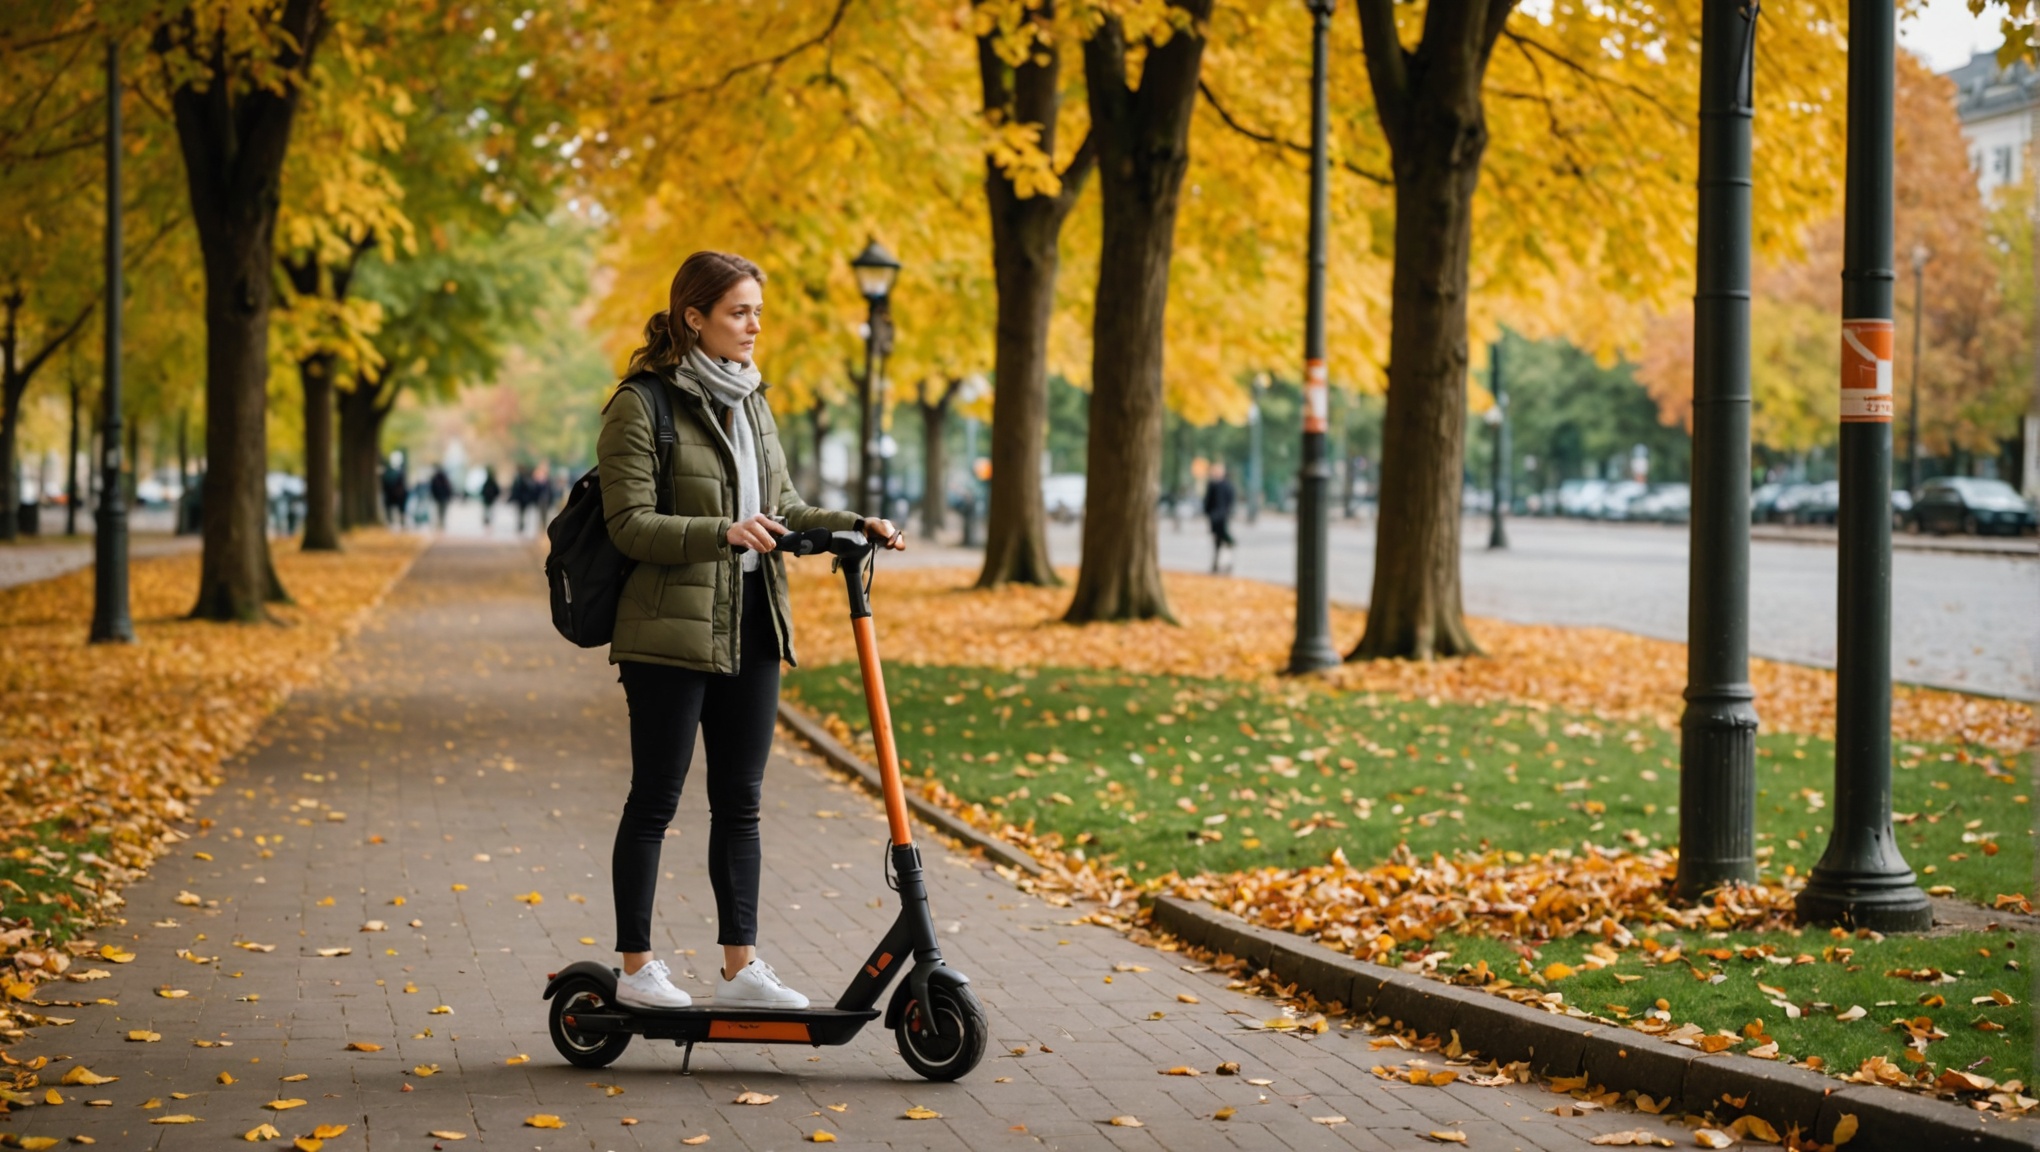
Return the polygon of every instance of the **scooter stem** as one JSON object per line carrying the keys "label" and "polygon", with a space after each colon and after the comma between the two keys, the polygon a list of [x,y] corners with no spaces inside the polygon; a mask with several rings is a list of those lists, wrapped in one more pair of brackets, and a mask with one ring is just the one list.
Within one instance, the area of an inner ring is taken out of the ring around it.
{"label": "scooter stem", "polygon": [[913,843],[882,670],[876,646],[875,630],[871,616],[867,615],[853,617],[852,624],[877,757],[885,806],[890,827],[891,843],[896,846],[906,846]]}

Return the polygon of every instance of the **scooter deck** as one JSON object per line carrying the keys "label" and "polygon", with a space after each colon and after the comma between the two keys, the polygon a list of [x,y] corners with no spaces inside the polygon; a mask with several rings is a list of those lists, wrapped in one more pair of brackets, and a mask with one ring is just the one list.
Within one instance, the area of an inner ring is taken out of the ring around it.
{"label": "scooter deck", "polygon": [[797,1010],[717,1008],[709,1005],[664,1011],[618,1011],[613,1008],[572,1012],[563,1018],[567,1026],[580,1033],[626,1033],[684,1044],[712,1041],[836,1045],[847,1043],[863,1026],[880,1017],[877,1009],[854,1011],[831,1008]]}

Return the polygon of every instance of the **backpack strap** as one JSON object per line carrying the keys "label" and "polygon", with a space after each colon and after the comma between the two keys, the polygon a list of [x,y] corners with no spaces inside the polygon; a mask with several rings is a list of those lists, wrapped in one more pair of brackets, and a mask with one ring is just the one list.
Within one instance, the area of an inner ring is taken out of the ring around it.
{"label": "backpack strap", "polygon": [[666,464],[676,437],[671,404],[663,380],[653,372],[642,372],[623,381],[621,387],[634,391],[653,417],[655,446],[653,455],[656,509],[661,516],[670,514],[670,494]]}

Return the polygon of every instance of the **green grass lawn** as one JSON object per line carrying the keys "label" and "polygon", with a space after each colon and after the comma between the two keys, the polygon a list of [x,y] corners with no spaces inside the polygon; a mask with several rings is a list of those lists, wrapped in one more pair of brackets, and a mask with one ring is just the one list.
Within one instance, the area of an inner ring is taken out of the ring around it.
{"label": "green grass lawn", "polygon": [[[1677,735],[1650,727],[1517,706],[1472,706],[1292,689],[1280,695],[1236,682],[1061,669],[1014,672],[981,668],[900,666],[886,673],[901,752],[910,773],[931,775],[960,796],[998,808],[1013,823],[1060,834],[1092,858],[1115,860],[1136,876],[1320,863],[1336,845],[1357,865],[1381,859],[1403,841],[1420,853],[1496,848],[1519,854],[1594,843],[1637,848],[1674,842],[1678,823]],[[1900,844],[1923,884],[1987,905],[2001,893],[2032,892],[2033,814],[2028,766],[1958,749],[1901,745],[1894,790]],[[1809,870],[1826,844],[1833,785],[1833,743],[1805,736],[1765,735],[1758,740],[1758,849],[1767,874]],[[820,715],[838,714],[857,731],[867,727],[857,670],[848,665],[799,670],[788,675],[787,692]]]}
{"label": "green grass lawn", "polygon": [[[982,668],[897,667],[886,675],[902,755],[910,774],[932,776],[960,796],[1140,876],[1322,863],[1336,846],[1359,866],[1384,858],[1403,841],[1420,853],[1497,849],[1513,855],[1593,843],[1642,848],[1673,843],[1678,825],[1677,734],[1523,706],[1467,706],[1290,688],[1277,693],[1236,682],[1061,669],[1014,672]],[[1601,1017],[1641,1019],[1663,999],[1671,1022],[1739,1033],[1756,1020],[1784,1054],[1846,1070],[1877,1054],[1913,1071],[1899,1019],[1926,1017],[1946,1036],[1929,1043],[1926,1065],[2031,1081],[2033,1028],[2028,961],[2040,937],[2003,931],[1877,940],[1833,936],[1830,932],[1696,933],[1645,925],[1659,951],[1627,950],[1599,970],[1583,964],[1595,938],[1583,936],[1542,945],[1527,977],[1512,943],[1476,937],[1441,937],[1441,975],[1482,961],[1503,978],[1564,993],[1567,1002]],[[1955,748],[1902,746],[1894,786],[1900,843],[1922,883],[1986,905],[2001,893],[2031,893],[2034,854],[2029,766]],[[1767,875],[1811,868],[1826,842],[1833,784],[1833,743],[1803,736],[1763,735],[1759,742],[1758,847]],[[856,669],[848,665],[794,671],[786,692],[820,715],[838,715],[860,734],[868,727]],[[1933,968],[1954,980],[1926,985],[1888,973]],[[1541,974],[1555,962],[1576,970],[1550,982]],[[1972,1005],[1997,989],[2016,1004]],[[1676,946],[1685,960],[1652,964]],[[1835,1019],[1860,1004],[1862,1019]]]}
{"label": "green grass lawn", "polygon": [[[1670,1023],[1738,1033],[1757,1021],[1786,1057],[1819,1056],[1831,1070],[1849,1071],[1878,1054],[1910,1072],[1921,1066],[1904,1056],[1911,1034],[1896,1022],[1926,1020],[1946,1037],[1929,1041],[1925,1063],[1931,1070],[1962,1069],[2000,1080],[2016,1078],[2032,1084],[2033,1046],[2030,964],[2040,933],[1967,932],[1941,937],[1835,938],[1825,929],[1783,933],[1657,933],[1661,956],[1677,945],[1684,959],[1654,965],[1642,950],[1621,951],[1614,962],[1596,970],[1582,965],[1594,940],[1584,937],[1544,944],[1532,966],[1540,973],[1556,962],[1576,968],[1575,974],[1547,982],[1520,975],[1519,953],[1502,941],[1461,936],[1439,942],[1452,956],[1438,966],[1441,973],[1485,961],[1490,969],[1517,983],[1541,983],[1584,1012],[1616,1020],[1641,1021],[1662,1000]],[[1929,983],[1887,975],[1898,970],[1936,970],[1949,978]],[[1747,1053],[1764,1041],[1744,1034],[1734,1048]],[[1837,1019],[1859,1005],[1866,1013],[1858,1019]],[[2015,1003],[1999,1005],[1991,993],[2005,993]],[[1779,1002],[1799,1010],[1796,1019]]]}
{"label": "green grass lawn", "polygon": [[105,855],[110,845],[105,835],[64,836],[53,822],[22,829],[8,846],[0,849],[0,914],[17,923],[25,922],[59,942],[70,938],[91,921],[83,910],[95,904],[96,898],[73,885],[74,878],[85,876],[103,880],[103,870],[79,859],[87,855]]}

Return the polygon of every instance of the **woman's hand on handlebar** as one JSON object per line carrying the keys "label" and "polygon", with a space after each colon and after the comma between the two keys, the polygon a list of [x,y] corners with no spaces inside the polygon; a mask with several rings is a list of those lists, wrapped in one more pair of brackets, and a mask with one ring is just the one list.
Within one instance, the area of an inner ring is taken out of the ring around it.
{"label": "woman's hand on handlebar", "polygon": [[905,550],[904,532],[887,519],[866,517],[860,526],[867,537],[891,550]]}
{"label": "woman's hand on handlebar", "polygon": [[733,523],[726,536],[727,542],[734,548],[748,549],[761,554],[773,551],[776,546],[776,537],[783,535],[788,531],[787,527],[761,513]]}

